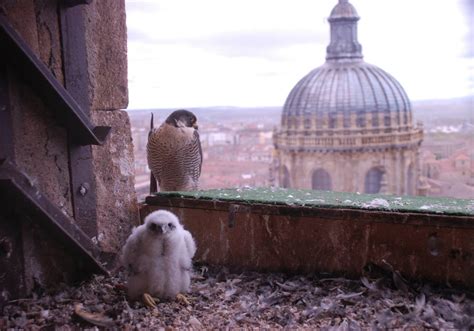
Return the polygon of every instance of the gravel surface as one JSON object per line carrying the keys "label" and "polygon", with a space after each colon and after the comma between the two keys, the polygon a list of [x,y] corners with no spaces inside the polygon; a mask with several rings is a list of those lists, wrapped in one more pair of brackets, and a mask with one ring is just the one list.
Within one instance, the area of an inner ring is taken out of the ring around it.
{"label": "gravel surface", "polygon": [[155,309],[149,309],[140,302],[128,302],[124,287],[125,280],[124,273],[120,271],[111,277],[96,276],[76,287],[61,285],[56,289],[29,298],[12,301],[4,308],[0,323],[0,329],[92,329],[111,328],[129,330],[161,327],[207,329],[211,328],[262,327],[269,328],[308,329],[321,328],[346,330],[400,328],[421,329],[425,328],[474,330],[474,293],[446,287],[442,288],[420,283],[414,284],[405,282],[397,272],[372,268],[362,279],[352,280],[323,274],[299,275],[248,272],[232,273],[223,268],[196,265],[190,293],[186,296],[191,300],[189,305],[174,301],[160,301]]}

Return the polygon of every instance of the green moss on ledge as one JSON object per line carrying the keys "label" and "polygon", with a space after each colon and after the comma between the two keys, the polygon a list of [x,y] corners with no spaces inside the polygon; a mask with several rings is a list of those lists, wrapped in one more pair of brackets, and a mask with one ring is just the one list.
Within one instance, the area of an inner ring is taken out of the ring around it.
{"label": "green moss on ledge", "polygon": [[436,214],[468,216],[474,216],[474,199],[463,199],[431,197],[393,196],[325,191],[303,190],[275,188],[241,188],[236,189],[221,189],[187,192],[160,192],[155,195],[159,197],[176,197],[238,202],[243,203],[252,203],[296,206],[334,208],[345,208],[378,210],[400,212],[410,212]]}

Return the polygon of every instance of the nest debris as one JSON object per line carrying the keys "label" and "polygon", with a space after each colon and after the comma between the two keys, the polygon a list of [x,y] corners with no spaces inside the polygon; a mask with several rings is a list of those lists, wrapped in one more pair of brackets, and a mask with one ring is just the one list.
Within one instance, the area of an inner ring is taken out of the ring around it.
{"label": "nest debris", "polygon": [[191,303],[187,306],[175,301],[160,301],[155,309],[149,309],[139,302],[128,302],[124,288],[125,276],[123,270],[110,277],[96,276],[76,287],[61,285],[56,289],[24,299],[14,300],[4,307],[0,322],[0,329],[26,329],[37,330],[45,328],[77,329],[118,328],[126,330],[162,327],[203,329],[218,328],[313,328],[349,330],[399,328],[424,328],[474,330],[474,293],[447,287],[442,288],[424,284],[409,284],[394,273],[391,277],[364,277],[358,280],[330,276],[326,274],[294,275],[280,273],[230,272],[224,267],[196,266],[188,299]]}

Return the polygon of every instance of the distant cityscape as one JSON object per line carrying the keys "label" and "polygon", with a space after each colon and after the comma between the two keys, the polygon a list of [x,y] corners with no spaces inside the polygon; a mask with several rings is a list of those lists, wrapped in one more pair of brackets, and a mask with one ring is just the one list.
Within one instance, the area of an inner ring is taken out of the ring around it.
{"label": "distant cityscape", "polygon": [[[212,108],[191,108],[198,118],[200,135],[204,158],[200,184],[201,189],[269,186],[274,184],[274,175],[272,171],[272,162],[273,144],[272,137],[274,128],[279,125],[281,111],[280,107],[254,108],[210,107]],[[474,111],[471,97],[462,99],[419,102],[414,102],[413,107],[416,120],[424,123],[425,136],[420,151],[421,174],[429,196],[443,196],[459,198],[474,198]],[[154,110],[129,110],[132,127],[132,132],[135,154],[136,190],[141,201],[149,192],[149,171],[146,159],[146,146],[151,112],[155,117],[155,126],[159,125],[174,109],[158,109]]]}

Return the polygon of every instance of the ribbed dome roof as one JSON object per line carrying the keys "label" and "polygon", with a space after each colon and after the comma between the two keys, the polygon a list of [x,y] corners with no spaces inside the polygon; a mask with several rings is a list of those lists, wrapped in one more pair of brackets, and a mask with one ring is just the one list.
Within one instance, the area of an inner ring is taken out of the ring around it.
{"label": "ribbed dome roof", "polygon": [[362,54],[362,47],[357,40],[357,22],[359,18],[355,9],[347,0],[339,0],[338,4],[334,7],[328,20],[331,26],[331,41],[327,48],[326,63],[320,67],[313,70],[299,81],[290,93],[283,108],[282,121],[282,130],[306,129],[318,129],[359,128],[369,126],[375,128],[380,127],[396,129],[411,126],[411,109],[410,102],[404,90],[397,80],[383,70],[373,65],[364,62]]}
{"label": "ribbed dome roof", "polygon": [[339,2],[333,9],[328,20],[331,21],[337,19],[344,18],[348,18],[359,19],[359,17],[353,5],[348,2],[348,0],[340,0]]}
{"label": "ribbed dome roof", "polygon": [[383,122],[376,120],[372,122],[372,126],[405,125],[409,124],[411,108],[409,100],[402,86],[390,75],[380,68],[360,60],[353,60],[349,61],[328,61],[322,66],[313,70],[299,81],[289,94],[283,109],[283,117],[302,116],[306,117],[311,114],[321,116],[326,113],[335,115],[342,114],[343,120],[335,127],[349,127],[351,114],[356,114],[360,117],[367,113],[383,115]]}

